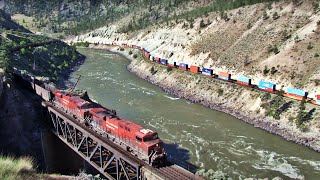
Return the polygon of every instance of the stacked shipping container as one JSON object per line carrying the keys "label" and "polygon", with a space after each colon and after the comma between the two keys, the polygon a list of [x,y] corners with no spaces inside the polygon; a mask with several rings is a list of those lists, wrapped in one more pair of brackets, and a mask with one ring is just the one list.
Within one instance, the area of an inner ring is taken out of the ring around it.
{"label": "stacked shipping container", "polygon": [[179,69],[183,70],[187,70],[188,68],[188,64],[180,63],[179,65]]}
{"label": "stacked shipping container", "polygon": [[163,59],[161,59],[161,64],[166,65],[167,65],[167,60]]}
{"label": "stacked shipping container", "polygon": [[316,103],[316,104],[320,105],[320,95],[316,95],[316,101],[315,99]]}
{"label": "stacked shipping container", "polygon": [[160,58],[159,57],[155,57],[154,60],[154,62],[160,63]]}
{"label": "stacked shipping container", "polygon": [[198,66],[195,66],[191,65],[190,67],[190,71],[197,74],[199,73],[200,69]]}
{"label": "stacked shipping container", "polygon": [[212,69],[202,68],[202,74],[209,76],[212,76],[213,74],[213,70]]}
{"label": "stacked shipping container", "polygon": [[218,74],[218,78],[221,79],[226,80],[230,80],[231,78],[231,74],[230,74],[226,72],[219,72]]}
{"label": "stacked shipping container", "polygon": [[151,54],[149,53],[145,53],[145,55],[146,59],[150,59]]}
{"label": "stacked shipping container", "polygon": [[238,77],[237,82],[237,84],[241,84],[242,85],[247,86],[251,85],[251,79],[248,78],[243,76],[239,76],[241,77]]}
{"label": "stacked shipping container", "polygon": [[295,99],[300,100],[302,100],[306,98],[307,94],[305,91],[298,89],[292,88],[288,87],[290,88],[287,88],[285,96]]}
{"label": "stacked shipping container", "polygon": [[274,92],[275,90],[275,86],[277,86],[273,83],[268,82],[264,81],[259,81],[258,87],[263,90],[270,92]]}
{"label": "stacked shipping container", "polygon": [[169,59],[168,64],[170,67],[175,67],[176,66],[176,62],[173,61],[175,60],[170,60]]}

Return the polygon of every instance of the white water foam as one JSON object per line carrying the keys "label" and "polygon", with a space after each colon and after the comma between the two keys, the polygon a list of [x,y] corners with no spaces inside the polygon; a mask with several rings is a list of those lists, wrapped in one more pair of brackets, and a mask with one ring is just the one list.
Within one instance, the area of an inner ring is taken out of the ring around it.
{"label": "white water foam", "polygon": [[165,97],[172,100],[179,100],[180,98],[171,97],[171,96],[164,95],[164,97]]}
{"label": "white water foam", "polygon": [[305,164],[309,165],[315,169],[313,170],[319,171],[319,175],[320,173],[320,161],[316,161],[306,160],[296,157],[289,157],[288,159],[299,162],[303,164]]}
{"label": "white water foam", "polygon": [[256,151],[257,153],[261,158],[261,160],[253,165],[252,166],[256,169],[267,169],[275,171],[277,171],[290,178],[297,179],[304,179],[304,177],[297,168],[287,162],[284,158],[280,156],[276,153],[275,152],[271,152],[260,150],[261,151]]}

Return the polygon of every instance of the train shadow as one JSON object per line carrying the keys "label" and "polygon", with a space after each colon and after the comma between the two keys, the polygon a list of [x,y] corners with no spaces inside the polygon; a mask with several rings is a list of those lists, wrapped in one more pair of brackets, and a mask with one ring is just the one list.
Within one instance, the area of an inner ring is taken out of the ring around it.
{"label": "train shadow", "polygon": [[186,149],[181,147],[177,144],[164,144],[164,147],[167,153],[167,161],[166,166],[171,166],[175,164],[180,166],[185,169],[193,173],[195,173],[199,168],[199,167],[189,162],[190,158],[190,151]]}

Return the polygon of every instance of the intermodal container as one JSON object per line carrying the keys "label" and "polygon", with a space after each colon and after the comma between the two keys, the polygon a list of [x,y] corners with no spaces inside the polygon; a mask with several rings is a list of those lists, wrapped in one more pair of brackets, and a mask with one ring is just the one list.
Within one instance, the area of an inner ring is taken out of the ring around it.
{"label": "intermodal container", "polygon": [[202,68],[202,74],[209,76],[212,76],[213,74],[213,70],[211,69],[206,68]]}
{"label": "intermodal container", "polygon": [[286,93],[283,95],[294,99],[301,100],[302,100],[306,97],[304,96],[302,96],[294,94],[288,93]]}
{"label": "intermodal container", "polygon": [[160,58],[159,57],[155,57],[154,59],[154,63],[155,62],[159,63],[160,62]]}
{"label": "intermodal container", "polygon": [[[141,49],[141,47],[136,45],[132,45],[133,48],[137,49]],[[144,51],[146,49],[143,48],[142,50]]]}
{"label": "intermodal container", "polygon": [[320,105],[320,100],[316,99],[316,104]]}
{"label": "intermodal container", "polygon": [[168,66],[175,67],[176,66],[176,62],[173,60],[169,60],[168,62]]}
{"label": "intermodal container", "polygon": [[152,62],[154,59],[154,57],[150,55],[150,58],[149,58]]}
{"label": "intermodal container", "polygon": [[218,74],[218,78],[225,80],[230,80],[231,76],[231,74],[224,72],[219,72]]}
{"label": "intermodal container", "polygon": [[199,73],[200,72],[200,68],[197,66],[195,66],[191,65],[190,67],[190,71],[194,73]]}
{"label": "intermodal container", "polygon": [[269,82],[263,81],[259,81],[258,87],[261,89],[271,92],[275,91],[276,84]]}
{"label": "intermodal container", "polygon": [[117,42],[114,42],[111,44],[116,45],[117,45]]}
{"label": "intermodal container", "polygon": [[302,90],[289,87],[289,89],[288,87],[286,93],[287,91],[287,93],[300,96],[305,97],[307,93],[306,92]]}
{"label": "intermodal container", "polygon": [[125,43],[121,43],[123,44],[121,45],[126,47],[128,45]]}
{"label": "intermodal container", "polygon": [[320,100],[320,95],[316,95],[316,99],[319,100]]}
{"label": "intermodal container", "polygon": [[188,69],[188,64],[182,63],[179,64],[179,69],[186,70]]}
{"label": "intermodal container", "polygon": [[237,82],[237,84],[246,85],[247,86],[251,85],[251,79],[243,76],[239,76],[241,77],[238,77]]}
{"label": "intermodal container", "polygon": [[166,65],[167,65],[167,60],[165,59],[161,59],[161,64]]}
{"label": "intermodal container", "polygon": [[151,54],[150,53],[146,53],[145,55],[146,59],[150,59]]}

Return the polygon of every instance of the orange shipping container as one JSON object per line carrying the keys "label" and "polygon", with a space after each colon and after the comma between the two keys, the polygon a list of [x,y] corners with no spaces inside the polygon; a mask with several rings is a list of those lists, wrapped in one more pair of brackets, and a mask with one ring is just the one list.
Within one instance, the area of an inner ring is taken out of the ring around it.
{"label": "orange shipping container", "polygon": [[219,72],[218,76],[219,74],[219,76],[228,77],[230,76],[230,74],[226,72]]}
{"label": "orange shipping container", "polygon": [[190,71],[194,73],[199,73],[199,67],[197,66],[190,66]]}

